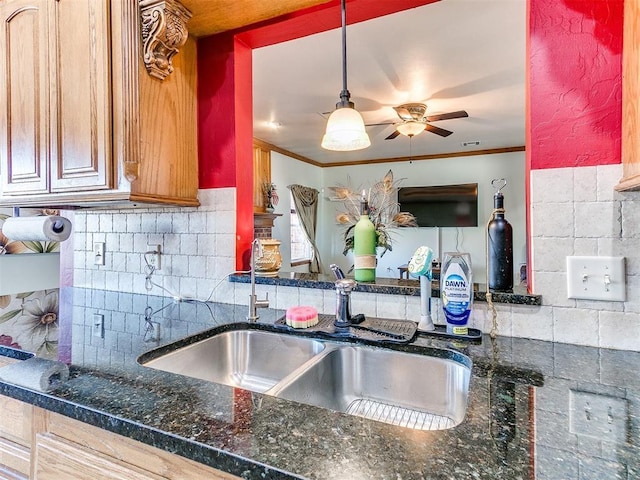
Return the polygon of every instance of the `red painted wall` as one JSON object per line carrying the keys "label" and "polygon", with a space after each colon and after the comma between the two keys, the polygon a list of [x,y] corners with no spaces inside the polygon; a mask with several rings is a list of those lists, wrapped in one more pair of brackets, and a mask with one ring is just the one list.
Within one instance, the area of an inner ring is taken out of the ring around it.
{"label": "red painted wall", "polygon": [[[589,166],[621,163],[621,120],[623,0],[528,0],[528,88],[526,129],[527,169]],[[237,230],[236,263],[238,269],[246,269],[249,245],[253,236],[252,213],[252,121],[251,48],[300,37],[335,27],[339,24],[339,1],[334,1],[305,11],[313,14],[314,22],[300,12],[241,31],[222,34],[200,40],[198,46],[198,104],[200,188],[237,187]],[[397,0],[388,3],[377,0],[353,0],[349,2],[348,24],[389,13],[379,11],[381,5],[393,5],[394,12],[429,3],[435,0]]]}
{"label": "red painted wall", "polygon": [[222,34],[200,40],[198,51],[198,137],[199,159],[199,185],[200,189],[230,187],[236,187],[236,269],[246,269],[248,252],[253,236],[253,208],[252,91],[252,70],[251,49],[238,40],[233,34]]}
{"label": "red painted wall", "polygon": [[529,111],[527,139],[528,155],[531,169],[588,166],[621,163],[622,65],[623,0],[529,0]]}

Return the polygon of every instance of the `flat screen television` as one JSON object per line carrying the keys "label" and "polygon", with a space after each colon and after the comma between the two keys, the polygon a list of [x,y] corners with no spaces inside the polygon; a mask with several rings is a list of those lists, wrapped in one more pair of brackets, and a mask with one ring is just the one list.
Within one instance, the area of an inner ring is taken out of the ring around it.
{"label": "flat screen television", "polygon": [[409,212],[415,216],[419,227],[478,227],[478,183],[463,184],[432,186],[404,187],[398,189],[398,200],[401,212]]}

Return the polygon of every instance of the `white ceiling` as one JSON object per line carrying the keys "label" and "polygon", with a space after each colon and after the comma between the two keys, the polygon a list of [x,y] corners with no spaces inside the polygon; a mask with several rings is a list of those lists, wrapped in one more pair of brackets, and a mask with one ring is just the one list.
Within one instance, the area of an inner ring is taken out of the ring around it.
{"label": "white ceiling", "polygon": [[[399,120],[392,106],[410,102],[427,102],[427,115],[466,109],[470,118],[438,121],[434,125],[453,131],[451,136],[444,138],[426,131],[410,139],[401,135],[393,140],[384,140],[394,129],[393,125],[367,127],[372,143],[369,148],[354,152],[335,152],[324,150],[319,146],[327,122],[321,114],[334,109],[342,87],[341,58],[341,37],[339,29],[253,50],[254,137],[315,161],[325,163],[414,156],[525,145],[525,64],[526,0],[443,0],[435,3],[347,27],[348,88],[357,110],[361,112],[367,124]],[[481,141],[480,146],[463,147],[461,142]],[[278,122],[280,126],[274,129],[269,122]]]}

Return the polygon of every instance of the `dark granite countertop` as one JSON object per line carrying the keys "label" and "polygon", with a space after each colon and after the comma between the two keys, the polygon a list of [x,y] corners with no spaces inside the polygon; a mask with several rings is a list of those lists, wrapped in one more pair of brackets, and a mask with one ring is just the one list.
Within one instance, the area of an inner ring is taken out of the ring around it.
{"label": "dark granite countertop", "polygon": [[[333,275],[310,273],[288,272],[279,272],[277,276],[256,276],[256,284],[289,286],[294,287],[324,289],[335,289],[335,280]],[[355,291],[369,293],[420,296],[420,287],[419,280],[411,279],[403,279],[385,278],[379,277],[372,283],[358,283]],[[503,303],[523,305],[542,305],[542,296],[528,293],[526,287],[515,286],[512,292],[492,292],[492,299],[494,303]],[[482,284],[474,284],[474,301],[486,302],[487,298],[486,285]],[[250,276],[246,274],[234,274],[229,277],[230,281],[237,283],[250,283]],[[440,297],[439,281],[433,280],[431,296]]]}
{"label": "dark granite countertop", "polygon": [[[184,456],[245,478],[376,479],[531,479],[640,478],[640,353],[617,351],[511,338],[485,339],[481,345],[458,345],[422,337],[405,349],[418,353],[423,347],[452,348],[466,354],[474,361],[466,420],[454,428],[441,431],[415,431],[268,396],[138,366],[137,356],[154,348],[211,328],[227,329],[244,320],[248,307],[217,304],[175,303],[169,298],[81,289],[61,289],[59,358],[70,364],[71,379],[48,395],[0,382],[0,394],[10,396]],[[261,309],[261,323],[266,330],[283,312]],[[104,315],[104,336],[95,336],[92,325],[95,312]],[[415,372],[415,382],[421,382],[420,372]]]}

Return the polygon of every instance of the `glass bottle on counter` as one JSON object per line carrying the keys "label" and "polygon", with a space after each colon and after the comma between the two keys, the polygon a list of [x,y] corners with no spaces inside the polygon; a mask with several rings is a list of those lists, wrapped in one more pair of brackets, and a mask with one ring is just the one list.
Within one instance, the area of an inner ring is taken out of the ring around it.
{"label": "glass bottle on counter", "polygon": [[502,184],[494,195],[494,208],[491,219],[488,224],[487,239],[487,257],[488,287],[489,291],[506,292],[511,292],[513,288],[513,240],[512,225],[505,219],[504,197],[500,190],[506,186],[506,179],[492,180],[492,186],[496,187],[498,184]]}
{"label": "glass bottle on counter", "polygon": [[354,277],[356,281],[363,282],[374,282],[376,275],[376,247],[377,241],[375,227],[369,217],[369,206],[363,191],[363,193],[360,204],[360,218],[354,228]]}

